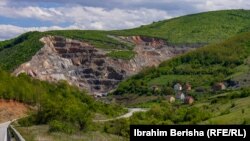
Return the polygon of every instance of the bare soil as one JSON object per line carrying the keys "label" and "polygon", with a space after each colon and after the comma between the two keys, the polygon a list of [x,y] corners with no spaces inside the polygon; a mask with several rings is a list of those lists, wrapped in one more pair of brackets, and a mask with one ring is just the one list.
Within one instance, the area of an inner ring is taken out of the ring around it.
{"label": "bare soil", "polygon": [[4,100],[0,99],[0,123],[8,121],[19,118],[26,116],[27,114],[30,110],[29,106],[25,104],[15,101],[11,100]]}

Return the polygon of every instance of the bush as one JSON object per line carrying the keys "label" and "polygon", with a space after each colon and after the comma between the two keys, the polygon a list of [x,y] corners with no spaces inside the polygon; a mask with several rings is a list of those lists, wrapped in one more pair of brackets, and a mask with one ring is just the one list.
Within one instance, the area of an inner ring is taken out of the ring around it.
{"label": "bush", "polygon": [[74,133],[76,130],[71,124],[63,122],[56,120],[52,120],[54,121],[49,122],[49,131],[52,132],[62,132],[70,134]]}
{"label": "bush", "polygon": [[215,99],[211,100],[210,104],[214,104],[218,103],[218,99]]}
{"label": "bush", "polygon": [[134,58],[135,54],[135,52],[129,50],[125,50],[123,51],[113,51],[107,54],[107,56],[108,56],[115,59],[120,59],[129,60],[133,58]]}
{"label": "bush", "polygon": [[230,111],[231,110],[227,109],[223,111],[219,114],[221,115],[225,115],[230,113]]}
{"label": "bush", "polygon": [[25,117],[18,120],[18,123],[22,126],[27,127],[32,125],[36,123],[36,121],[34,120],[36,120],[34,115],[30,115],[32,116]]}
{"label": "bush", "polygon": [[104,128],[104,132],[117,135],[120,136],[129,137],[129,121],[126,119],[119,119],[121,120],[112,121],[105,124]]}

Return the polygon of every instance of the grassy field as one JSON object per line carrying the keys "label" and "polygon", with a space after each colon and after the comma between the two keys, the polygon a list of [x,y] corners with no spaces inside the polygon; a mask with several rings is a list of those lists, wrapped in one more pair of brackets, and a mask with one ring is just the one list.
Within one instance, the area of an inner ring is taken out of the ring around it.
{"label": "grassy field", "polygon": [[238,72],[228,77],[228,79],[233,79],[231,80],[237,81],[239,82],[241,86],[245,87],[249,87],[250,85],[250,57],[249,57],[245,60],[244,64],[236,68],[236,72]]}
{"label": "grassy field", "polygon": [[210,86],[213,81],[213,76],[208,74],[209,75],[161,75],[160,77],[156,78],[153,79],[149,81],[149,85],[164,85],[173,84],[179,82],[191,82],[193,87],[202,86]]}
{"label": "grassy field", "polygon": [[211,98],[207,98],[210,100],[205,100],[201,102],[197,102],[194,106],[207,106],[209,110],[210,109],[213,114],[213,117],[205,121],[201,122],[201,124],[250,124],[250,96],[246,97],[232,98],[224,98],[227,97],[229,95],[233,95],[232,93],[236,94],[239,92],[237,91],[234,92],[230,93],[224,93],[214,96],[209,97]]}
{"label": "grassy field", "polygon": [[248,98],[241,98],[234,100],[231,101],[226,104],[222,104],[212,105],[215,107],[220,107],[221,110],[224,109],[224,111],[220,113],[221,114],[208,120],[201,123],[208,124],[250,124],[250,97],[246,97]]}
{"label": "grassy field", "polygon": [[46,125],[38,125],[40,126],[24,127],[16,127],[16,128],[24,138],[27,141],[126,141],[129,139],[120,136],[109,134],[97,131],[89,132],[83,133],[85,132],[80,132],[76,134],[70,134],[72,135],[61,133],[50,133],[49,131],[49,127]]}

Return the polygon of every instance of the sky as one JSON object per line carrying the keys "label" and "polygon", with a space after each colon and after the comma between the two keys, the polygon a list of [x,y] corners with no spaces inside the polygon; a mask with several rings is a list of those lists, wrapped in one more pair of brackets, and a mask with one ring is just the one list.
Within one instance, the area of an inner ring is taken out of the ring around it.
{"label": "sky", "polygon": [[88,29],[104,30],[123,29],[132,28],[151,23],[155,21],[168,19],[179,16],[201,12],[228,9],[250,9],[250,0],[0,0],[0,40],[4,40],[12,38],[29,31],[43,31],[52,30],[75,29],[90,30]]}

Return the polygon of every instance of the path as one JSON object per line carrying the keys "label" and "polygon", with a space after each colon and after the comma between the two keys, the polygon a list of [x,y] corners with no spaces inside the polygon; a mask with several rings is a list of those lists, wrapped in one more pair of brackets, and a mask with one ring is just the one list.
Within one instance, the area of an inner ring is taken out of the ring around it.
{"label": "path", "polygon": [[134,114],[132,113],[139,112],[145,112],[149,110],[150,109],[144,108],[128,108],[128,113],[125,114],[118,117],[113,118],[109,119],[101,120],[92,120],[95,122],[105,122],[119,119],[124,118],[128,118],[132,116]]}

